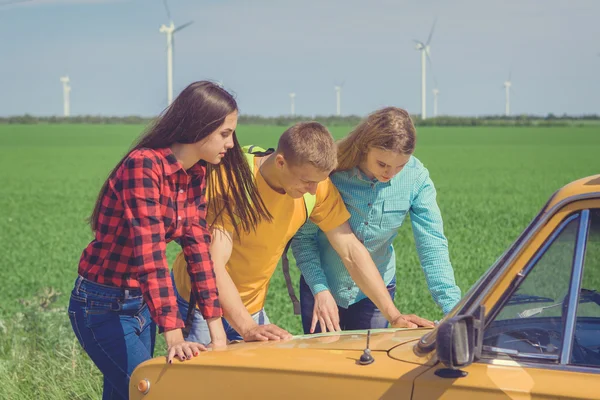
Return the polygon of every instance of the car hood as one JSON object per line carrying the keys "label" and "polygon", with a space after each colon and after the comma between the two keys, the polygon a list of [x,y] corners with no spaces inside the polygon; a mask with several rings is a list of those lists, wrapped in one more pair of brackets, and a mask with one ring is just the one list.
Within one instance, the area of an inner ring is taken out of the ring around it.
{"label": "car hood", "polygon": [[[371,331],[369,348],[375,361],[369,365],[361,365],[359,360],[367,344],[367,331],[355,331],[296,336],[286,341],[239,343],[233,344],[224,349],[203,352],[198,356],[183,362],[176,360],[170,365],[166,365],[164,357],[157,357],[140,364],[132,374],[130,389],[131,399],[142,399],[181,398],[197,395],[197,381],[210,382],[215,385],[201,386],[204,397],[240,398],[255,390],[261,391],[264,400],[273,398],[302,397],[306,395],[343,397],[344,392],[349,399],[360,393],[361,398],[380,398],[409,399],[413,380],[436,361],[431,356],[417,357],[413,351],[414,344],[429,329],[386,329]],[[137,385],[148,383],[148,393],[144,395]],[[267,386],[271,389],[267,397],[263,389]]]}
{"label": "car hood", "polygon": [[[294,336],[292,340],[277,342],[254,342],[246,343],[242,342],[228,346],[227,351],[250,351],[260,348],[282,348],[313,349],[336,350],[358,350],[362,351],[366,348],[367,330],[355,331],[331,332],[318,334]],[[419,329],[375,329],[370,331],[371,333],[369,347],[371,351],[382,351],[386,352],[391,350],[399,345],[416,340],[420,338],[432,329],[426,328]]]}

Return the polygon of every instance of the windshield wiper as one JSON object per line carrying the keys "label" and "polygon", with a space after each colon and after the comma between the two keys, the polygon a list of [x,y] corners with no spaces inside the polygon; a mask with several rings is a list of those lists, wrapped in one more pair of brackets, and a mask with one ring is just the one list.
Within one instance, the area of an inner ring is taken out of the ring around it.
{"label": "windshield wiper", "polygon": [[516,356],[520,354],[519,351],[511,349],[501,348],[492,346],[484,345],[483,344],[482,349],[482,350],[499,354],[507,355]]}
{"label": "windshield wiper", "polygon": [[599,291],[583,288],[582,288],[580,292],[579,304],[593,302],[598,305],[600,305],[600,293],[597,292]]}
{"label": "windshield wiper", "polygon": [[555,300],[551,298],[533,295],[521,294],[516,294],[511,297],[507,303],[509,305],[514,305],[532,303],[550,302],[554,302]]}
{"label": "windshield wiper", "polygon": [[[600,306],[600,295],[597,291],[583,288],[580,291],[579,304],[587,303],[592,302]],[[524,310],[518,313],[518,318],[525,318],[533,316],[542,313],[544,310],[562,305],[562,302],[546,306]],[[518,302],[512,304],[524,304]],[[530,297],[539,297],[537,296],[527,296]],[[539,298],[544,299],[543,296]]]}
{"label": "windshield wiper", "polygon": [[493,346],[483,345],[482,350],[500,355],[520,357],[521,358],[528,358],[541,360],[554,361],[558,361],[559,357],[557,354],[546,354],[542,353],[538,354],[528,353],[522,353],[516,350],[496,347]]}
{"label": "windshield wiper", "polygon": [[533,316],[542,313],[544,310],[562,305],[564,303],[557,303],[550,305],[537,308],[527,309],[523,311],[518,313],[519,318],[525,318]]}

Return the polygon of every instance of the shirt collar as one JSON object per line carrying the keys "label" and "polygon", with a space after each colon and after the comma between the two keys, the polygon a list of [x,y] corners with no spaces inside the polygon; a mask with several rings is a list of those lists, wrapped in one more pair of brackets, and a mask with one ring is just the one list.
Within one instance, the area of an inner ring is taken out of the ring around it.
{"label": "shirt collar", "polygon": [[349,172],[350,176],[354,178],[354,177],[367,182],[371,183],[377,181],[374,179],[369,179],[357,166],[352,168]]}
{"label": "shirt collar", "polygon": [[[180,170],[184,170],[182,165],[176,158],[172,151],[168,146],[164,148],[156,149],[164,158],[166,161],[164,164],[164,171],[167,176],[174,174]],[[204,161],[200,160],[189,169],[185,172],[189,175],[194,177],[204,175],[206,170],[206,164]]]}
{"label": "shirt collar", "polygon": [[355,167],[349,171],[349,174],[351,178],[356,178],[360,180],[365,182],[365,183],[378,185],[387,186],[391,185],[391,182],[393,179],[387,182],[381,182],[379,181],[375,178],[371,179],[366,176],[358,167]]}

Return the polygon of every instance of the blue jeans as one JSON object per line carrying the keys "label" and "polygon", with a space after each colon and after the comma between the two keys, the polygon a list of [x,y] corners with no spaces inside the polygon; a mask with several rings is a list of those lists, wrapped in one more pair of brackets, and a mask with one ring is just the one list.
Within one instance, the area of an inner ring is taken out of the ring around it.
{"label": "blue jeans", "polygon": [[146,304],[139,289],[125,289],[98,284],[78,276],[72,291],[68,310],[69,318],[78,341],[104,376],[103,400],[128,399],[130,377],[134,369],[141,363],[152,358],[155,342],[156,328]]}
{"label": "blue jeans", "polygon": [[[366,298],[345,308],[338,306],[340,321],[340,328],[343,330],[357,330],[387,328],[389,323],[384,316],[374,303],[368,298]],[[314,297],[310,289],[303,276],[300,280],[299,290],[300,294],[301,316],[304,333],[309,334],[312,321],[314,305]],[[396,285],[395,277],[387,287],[392,300],[395,298]],[[318,321],[314,333],[321,333],[320,325]]]}
{"label": "blue jeans", "polygon": [[[193,323],[186,341],[196,342],[207,346],[211,341],[210,335],[207,324],[200,311],[196,308],[194,311]],[[189,308],[189,302],[180,296],[175,285],[174,275],[171,272],[171,277],[173,281],[173,285],[176,294],[179,310],[185,322]],[[243,339],[241,335],[231,326],[224,317],[222,320],[227,338],[230,341],[237,340],[242,341]],[[271,324],[263,308],[255,314],[252,314],[252,319],[259,325]]]}

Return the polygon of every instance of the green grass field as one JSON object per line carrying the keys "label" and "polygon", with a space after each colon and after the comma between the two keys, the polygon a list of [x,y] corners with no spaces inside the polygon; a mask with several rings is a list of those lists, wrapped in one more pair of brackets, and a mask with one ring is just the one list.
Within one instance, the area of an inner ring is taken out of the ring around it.
{"label": "green grass field", "polygon": [[[66,309],[81,252],[93,236],[84,220],[90,213],[98,191],[107,174],[144,128],[140,126],[38,125],[0,125],[0,242],[3,246],[0,257],[0,399],[48,399],[100,398],[102,377],[79,347],[71,330]],[[526,226],[552,193],[558,188],[572,180],[600,172],[600,126],[576,128],[419,128],[416,156],[428,167],[437,189],[457,282],[464,293]],[[429,295],[414,247],[410,225],[405,223],[396,241],[398,290],[396,303],[402,311],[438,320],[441,314]],[[301,333],[300,318],[293,315],[282,274],[277,270],[271,284],[266,309],[271,320],[294,333]],[[279,127],[239,126],[238,132],[240,143],[274,146],[283,129]],[[350,128],[335,128],[332,133],[339,138],[349,132]],[[168,257],[171,262],[177,253],[177,245],[168,247]],[[164,344],[159,340],[156,355],[164,354]]]}

